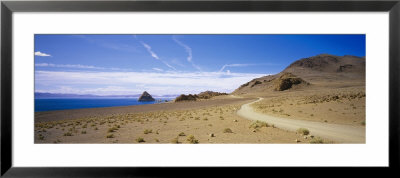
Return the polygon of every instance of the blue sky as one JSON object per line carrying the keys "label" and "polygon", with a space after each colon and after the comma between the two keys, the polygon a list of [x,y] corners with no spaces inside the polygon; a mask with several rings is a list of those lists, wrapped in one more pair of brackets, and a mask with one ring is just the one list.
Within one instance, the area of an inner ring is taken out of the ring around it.
{"label": "blue sky", "polygon": [[346,55],[365,56],[365,35],[35,35],[35,91],[38,92],[113,95],[138,94],[145,90],[152,94],[160,95],[167,94],[198,93],[202,91],[209,90],[224,92],[231,92],[242,84],[256,77],[278,73],[291,63],[299,59],[325,53],[341,56]]}

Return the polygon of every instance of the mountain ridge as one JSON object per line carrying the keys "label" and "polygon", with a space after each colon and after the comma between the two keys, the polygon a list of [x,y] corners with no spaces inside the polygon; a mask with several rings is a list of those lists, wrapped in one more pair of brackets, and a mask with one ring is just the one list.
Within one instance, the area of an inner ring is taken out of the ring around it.
{"label": "mountain ridge", "polygon": [[[138,98],[143,94],[124,95],[102,95],[84,94],[75,94],[57,93],[39,92],[34,92],[35,98]],[[162,97],[169,98],[174,98],[180,95],[153,95],[154,97],[159,98],[164,98]]]}
{"label": "mountain ridge", "polygon": [[[256,78],[242,85],[232,92],[232,94],[243,94],[259,92],[278,91],[284,91],[276,89],[277,85],[282,85],[282,82],[287,82],[284,84],[290,86],[288,89],[286,86],[284,90],[295,89],[317,86],[322,83],[329,81],[329,85],[339,85],[343,81],[347,82],[352,80],[359,81],[365,80],[365,57],[360,57],[349,55],[339,56],[327,54],[322,54],[314,56],[300,59],[293,62],[280,72],[274,75],[270,75]],[[280,78],[286,74],[286,78],[296,78],[295,80],[291,79],[282,79]]]}

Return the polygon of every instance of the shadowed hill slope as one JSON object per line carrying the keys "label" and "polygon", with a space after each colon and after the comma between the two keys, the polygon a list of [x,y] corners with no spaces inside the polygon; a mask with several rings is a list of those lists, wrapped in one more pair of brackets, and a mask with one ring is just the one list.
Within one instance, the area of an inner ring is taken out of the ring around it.
{"label": "shadowed hill slope", "polygon": [[332,73],[336,74],[341,73],[350,73],[361,74],[359,75],[365,74],[365,58],[362,58],[354,56],[347,55],[343,56],[336,56],[327,54],[318,55],[313,57],[305,58],[296,61],[291,64],[284,70],[281,72],[289,72],[300,76],[306,73]]}
{"label": "shadowed hill slope", "polygon": [[278,74],[266,76],[254,79],[242,85],[231,94],[243,94],[263,92],[303,89],[307,89],[309,87],[333,86],[340,87],[351,85],[365,85],[365,57],[359,57],[347,55],[343,56],[338,56],[325,54],[315,56],[301,59],[294,62]]}

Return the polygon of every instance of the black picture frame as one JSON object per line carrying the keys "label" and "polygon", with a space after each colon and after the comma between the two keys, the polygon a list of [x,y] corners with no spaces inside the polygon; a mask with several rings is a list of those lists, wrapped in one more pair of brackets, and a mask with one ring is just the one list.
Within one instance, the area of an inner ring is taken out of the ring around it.
{"label": "black picture frame", "polygon": [[[389,168],[378,168],[386,171],[399,169],[399,137],[400,133],[399,126],[399,111],[400,91],[399,87],[400,73],[400,0],[380,1],[375,0],[353,1],[334,1],[330,0],[326,1],[305,0],[301,1],[271,1],[265,0],[263,1],[1,1],[1,8],[1,125],[1,175],[7,177],[120,177],[143,176],[156,176],[175,175],[176,168],[143,168],[117,167],[63,168],[27,168],[13,167],[12,162],[12,43],[12,24],[13,12],[108,12],[145,11],[175,12],[196,11],[212,12],[219,11],[233,12],[242,11],[269,11],[278,12],[282,11],[297,12],[314,12],[318,11],[325,12],[389,12],[389,116]],[[192,171],[197,175],[206,175],[208,171],[201,171],[196,169]],[[243,169],[230,169],[231,173],[240,171]],[[339,175],[339,172],[329,171],[333,175]],[[187,171],[196,168],[185,168]],[[227,171],[219,169],[222,172]]]}

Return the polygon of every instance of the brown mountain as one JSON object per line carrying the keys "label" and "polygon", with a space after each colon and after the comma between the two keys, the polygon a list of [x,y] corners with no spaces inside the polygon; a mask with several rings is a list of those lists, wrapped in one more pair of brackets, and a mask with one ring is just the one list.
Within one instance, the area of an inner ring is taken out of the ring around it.
{"label": "brown mountain", "polygon": [[362,58],[354,56],[347,55],[343,56],[337,56],[326,54],[323,54],[312,57],[304,58],[296,61],[289,65],[283,72],[287,72],[292,73],[296,75],[301,75],[307,73],[321,73],[319,72],[328,73],[343,73],[341,72],[349,73],[353,73],[362,75],[365,74],[365,58]]}
{"label": "brown mountain", "polygon": [[144,91],[142,95],[139,97],[138,101],[142,102],[143,101],[155,101],[155,99],[146,91]]}
{"label": "brown mountain", "polygon": [[174,101],[176,102],[189,101],[196,101],[198,97],[195,95],[190,94],[188,95],[181,94],[181,95],[177,97]]}
{"label": "brown mountain", "polygon": [[199,97],[197,98],[204,99],[209,99],[215,96],[226,95],[227,95],[227,93],[223,93],[210,91],[204,91],[206,92],[202,92],[197,95]]}
{"label": "brown mountain", "polygon": [[204,92],[200,92],[202,93],[191,95],[193,94],[185,95],[183,94],[179,96],[175,99],[175,102],[188,101],[195,101],[199,99],[208,99],[212,98],[216,96],[225,95],[227,95],[227,93],[223,93],[210,91],[206,91]]}
{"label": "brown mountain", "polygon": [[242,85],[231,94],[244,94],[261,92],[272,91],[281,91],[288,90],[305,89],[311,87],[327,87],[329,86],[342,87],[350,85],[365,85],[365,58],[347,55],[343,56],[337,56],[325,54],[315,56],[301,59],[296,61],[291,64],[281,72],[277,74],[256,78]]}

